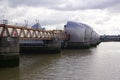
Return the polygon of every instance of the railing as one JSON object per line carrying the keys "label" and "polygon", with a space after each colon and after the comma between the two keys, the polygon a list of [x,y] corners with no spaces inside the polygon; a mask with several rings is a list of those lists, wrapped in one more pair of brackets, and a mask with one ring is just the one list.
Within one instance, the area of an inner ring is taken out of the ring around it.
{"label": "railing", "polygon": [[33,39],[48,40],[52,40],[53,38],[57,38],[63,40],[68,40],[69,39],[69,35],[65,33],[61,30],[48,30],[50,31],[46,30],[48,31],[44,30],[36,29],[23,27],[21,26],[8,25],[4,24],[0,24],[0,37],[8,36],[13,37],[18,37],[24,39]]}

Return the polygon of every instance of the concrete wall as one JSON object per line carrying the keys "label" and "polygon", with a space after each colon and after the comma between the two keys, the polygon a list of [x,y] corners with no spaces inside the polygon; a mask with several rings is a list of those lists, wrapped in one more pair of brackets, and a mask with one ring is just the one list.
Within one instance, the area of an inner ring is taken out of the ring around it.
{"label": "concrete wall", "polygon": [[0,37],[0,67],[4,67],[17,66],[19,65],[19,38],[17,37]]}

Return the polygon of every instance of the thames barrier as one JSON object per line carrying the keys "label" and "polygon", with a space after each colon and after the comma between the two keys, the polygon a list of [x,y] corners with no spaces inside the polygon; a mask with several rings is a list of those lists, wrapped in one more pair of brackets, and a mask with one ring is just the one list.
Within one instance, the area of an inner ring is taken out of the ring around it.
{"label": "thames barrier", "polygon": [[37,23],[33,26],[31,28],[29,27],[19,26],[4,24],[0,24],[0,66],[3,67],[14,66],[18,66],[19,64],[19,59],[20,53],[29,52],[36,52],[34,53],[41,52],[45,52],[60,53],[62,49],[67,49],[65,48],[72,49],[70,48],[78,49],[87,48],[87,49],[91,47],[91,46],[95,46],[100,43],[100,37],[90,26],[86,25],[86,24],[69,21],[68,21],[66,25],[64,26],[64,30],[47,30],[39,29],[38,23]]}

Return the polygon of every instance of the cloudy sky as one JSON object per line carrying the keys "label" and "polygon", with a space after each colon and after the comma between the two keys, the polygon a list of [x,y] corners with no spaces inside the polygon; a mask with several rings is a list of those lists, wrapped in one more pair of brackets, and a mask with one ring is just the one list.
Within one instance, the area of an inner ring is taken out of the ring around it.
{"label": "cloudy sky", "polygon": [[4,19],[8,19],[11,24],[17,23],[19,24],[23,24],[26,22],[23,20],[28,20],[28,24],[30,25],[34,24],[36,19],[41,23],[41,26],[45,27],[48,29],[63,29],[63,25],[67,23],[67,21],[75,21],[87,24],[93,28],[94,30],[100,34],[120,34],[120,0],[0,0],[0,19],[2,20],[4,14]]}

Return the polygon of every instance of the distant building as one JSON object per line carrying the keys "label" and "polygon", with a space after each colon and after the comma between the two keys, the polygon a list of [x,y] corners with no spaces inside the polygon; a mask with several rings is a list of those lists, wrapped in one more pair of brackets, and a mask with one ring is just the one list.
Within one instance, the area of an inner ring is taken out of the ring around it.
{"label": "distant building", "polygon": [[32,28],[35,29],[42,29],[41,25],[39,24],[41,23],[37,23],[33,25]]}
{"label": "distant building", "polygon": [[31,28],[36,29],[46,30],[46,29],[41,27],[40,23],[38,23],[34,24]]}
{"label": "distant building", "polygon": [[101,37],[100,35],[100,40],[103,41],[120,41],[120,35],[102,35]]}

